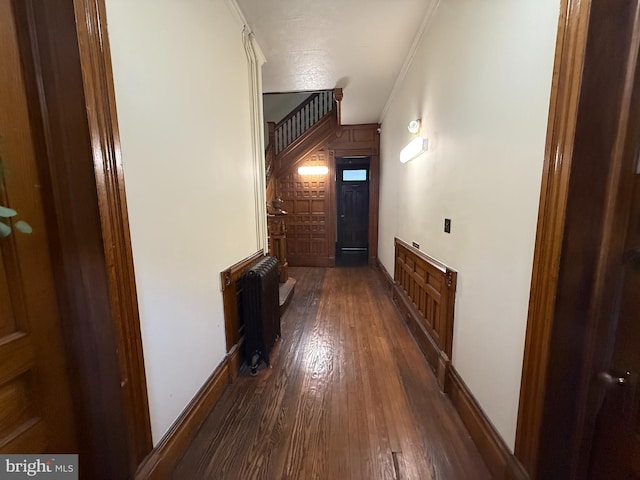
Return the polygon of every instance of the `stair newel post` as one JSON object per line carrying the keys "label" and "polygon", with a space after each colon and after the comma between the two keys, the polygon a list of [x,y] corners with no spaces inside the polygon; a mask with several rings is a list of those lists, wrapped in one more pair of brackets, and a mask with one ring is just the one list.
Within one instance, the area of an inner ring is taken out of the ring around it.
{"label": "stair newel post", "polygon": [[341,88],[335,88],[333,92],[333,95],[336,102],[337,124],[339,128],[341,125],[341,102],[343,98],[343,89]]}

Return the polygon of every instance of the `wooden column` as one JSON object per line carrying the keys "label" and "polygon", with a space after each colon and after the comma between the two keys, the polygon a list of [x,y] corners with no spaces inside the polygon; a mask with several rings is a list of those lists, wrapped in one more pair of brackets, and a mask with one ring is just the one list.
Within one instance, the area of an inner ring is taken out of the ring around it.
{"label": "wooden column", "polygon": [[286,234],[285,219],[286,213],[278,213],[274,214],[268,214],[269,253],[271,256],[275,256],[278,260],[278,265],[279,279],[280,283],[285,283],[288,278],[288,264],[286,254],[287,250],[286,241]]}

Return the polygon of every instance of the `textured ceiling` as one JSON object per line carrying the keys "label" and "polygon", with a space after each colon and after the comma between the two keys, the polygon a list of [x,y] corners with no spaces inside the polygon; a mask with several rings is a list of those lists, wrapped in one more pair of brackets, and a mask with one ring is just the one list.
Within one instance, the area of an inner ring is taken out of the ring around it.
{"label": "textured ceiling", "polygon": [[308,91],[344,87],[344,99],[342,105],[343,124],[374,123],[378,121],[415,36],[434,0],[237,0],[267,59],[263,69],[263,86],[265,92]]}

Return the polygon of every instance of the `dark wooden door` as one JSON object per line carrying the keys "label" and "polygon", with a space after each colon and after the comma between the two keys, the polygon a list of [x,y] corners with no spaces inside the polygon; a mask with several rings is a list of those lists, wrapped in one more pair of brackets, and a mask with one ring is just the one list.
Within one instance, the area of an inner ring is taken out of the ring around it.
{"label": "dark wooden door", "polygon": [[4,169],[0,189],[0,205],[7,206],[19,212],[15,218],[28,222],[32,229],[31,234],[18,232],[12,219],[13,233],[0,239],[0,453],[77,453],[77,445],[69,381],[62,339],[53,273],[41,194],[41,182],[36,165],[36,149],[30,116],[15,19],[11,0],[0,0],[0,114],[0,155]]}
{"label": "dark wooden door", "polygon": [[[343,251],[365,251],[368,246],[369,189],[368,170],[360,168],[339,170],[338,189],[338,200],[337,204],[338,210],[338,250]],[[362,176],[348,177],[351,172],[362,172]],[[348,178],[364,178],[363,180],[348,180]]]}
{"label": "dark wooden door", "polygon": [[619,276],[616,280],[619,284],[615,308],[611,313],[612,327],[615,328],[614,344],[609,367],[598,374],[598,382],[605,393],[596,424],[591,473],[591,480],[621,480],[640,479],[640,429],[638,377],[640,373],[640,174],[635,172],[633,200],[625,243],[625,253],[620,260]]}
{"label": "dark wooden door", "polygon": [[589,472],[590,480],[623,480],[640,479],[640,398],[639,394],[640,356],[640,66],[638,60],[640,25],[640,3],[636,0],[624,3],[628,10],[631,27],[627,81],[628,89],[631,93],[629,100],[624,102],[619,125],[621,142],[619,149],[614,149],[614,163],[617,157],[621,166],[617,184],[611,184],[610,201],[615,200],[609,236],[605,235],[601,250],[601,258],[610,258],[610,266],[604,279],[603,300],[600,315],[606,329],[598,336],[596,351],[604,351],[602,363],[596,363],[594,380],[591,384],[591,396],[598,398]]}

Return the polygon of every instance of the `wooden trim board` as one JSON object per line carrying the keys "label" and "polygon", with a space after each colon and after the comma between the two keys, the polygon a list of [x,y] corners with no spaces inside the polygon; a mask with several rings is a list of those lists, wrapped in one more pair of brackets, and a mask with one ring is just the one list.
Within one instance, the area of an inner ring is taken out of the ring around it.
{"label": "wooden trim board", "polygon": [[394,280],[393,279],[387,270],[381,262],[379,258],[376,258],[376,263],[378,270],[379,274],[380,274],[382,279],[389,289],[392,294],[394,284]]}
{"label": "wooden trim board", "polygon": [[528,480],[528,476],[508,447],[491,423],[454,367],[450,365],[445,388],[445,392],[449,397],[488,467],[494,479],[499,480]]}
{"label": "wooden trim board", "polygon": [[230,380],[229,371],[228,356],[222,362],[188,405],[163,438],[142,463],[136,475],[136,480],[167,480],[184,454],[187,448],[192,442],[203,423],[224,392]]}

